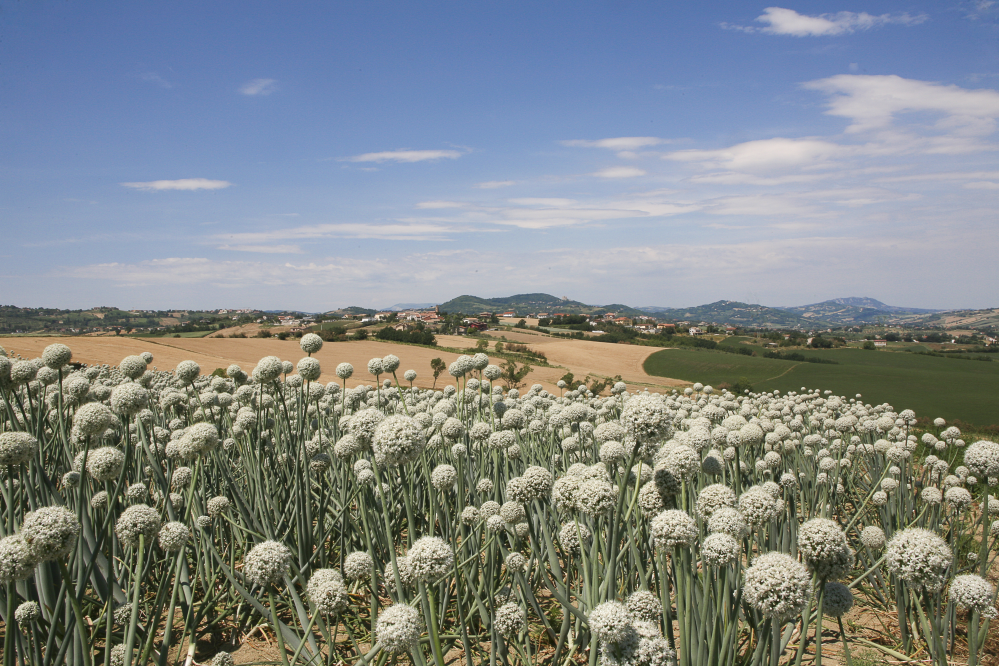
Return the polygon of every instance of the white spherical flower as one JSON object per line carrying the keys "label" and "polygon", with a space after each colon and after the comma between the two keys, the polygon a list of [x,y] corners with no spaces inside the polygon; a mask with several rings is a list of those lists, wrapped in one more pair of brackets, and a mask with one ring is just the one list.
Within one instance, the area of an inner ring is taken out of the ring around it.
{"label": "white spherical flower", "polygon": [[882,506],[887,504],[888,498],[887,493],[883,491],[879,490],[872,494],[871,499],[872,503],[876,506]]}
{"label": "white spherical flower", "polygon": [[979,612],[982,618],[995,619],[999,614],[994,604],[994,589],[991,583],[979,575],[971,574],[959,575],[951,581],[950,598],[958,608]]}
{"label": "white spherical flower", "polygon": [[354,551],[348,555],[344,560],[343,567],[343,574],[349,581],[363,581],[370,577],[373,565],[373,559],[369,553],[362,551]]}
{"label": "white spherical flower", "polygon": [[367,369],[370,374],[376,377],[384,373],[384,369],[382,359],[377,357],[369,360],[367,364]]}
{"label": "white spherical flower", "polygon": [[116,524],[116,533],[120,541],[127,546],[134,547],[138,544],[140,536],[144,536],[147,544],[158,534],[161,524],[160,515],[154,508],[144,504],[139,504],[127,508],[121,515]]}
{"label": "white spherical flower", "polygon": [[300,347],[302,351],[310,355],[316,353],[321,350],[324,342],[322,338],[318,335],[313,333],[308,333],[303,335],[300,341]]}
{"label": "white spherical flower", "polygon": [[621,422],[638,443],[649,443],[658,441],[667,437],[672,429],[671,416],[664,402],[657,396],[650,394],[638,394],[628,399],[621,413]]}
{"label": "white spherical flower", "polygon": [[327,568],[314,570],[307,586],[307,593],[312,606],[319,612],[326,615],[335,615],[346,609],[349,602],[348,592],[344,584],[342,575],[334,569]]}
{"label": "white spherical flower", "polygon": [[174,521],[166,523],[159,531],[158,540],[161,548],[167,552],[175,552],[181,550],[186,544],[190,536],[189,528],[183,523]]}
{"label": "white spherical flower", "polygon": [[897,532],[887,544],[885,558],[886,568],[914,587],[935,591],[942,587],[946,579],[946,573],[950,566],[953,558],[951,550],[944,539],[929,530],[913,527]]}
{"label": "white spherical flower", "polygon": [[195,362],[191,360],[184,360],[179,363],[175,370],[175,375],[180,382],[185,385],[191,384],[200,374],[200,366]]}
{"label": "white spherical flower", "polygon": [[487,478],[483,478],[478,481],[476,485],[476,489],[479,493],[487,495],[493,492],[494,486],[492,480]]}
{"label": "white spherical flower", "polygon": [[125,382],[114,387],[111,392],[110,401],[111,407],[114,412],[126,416],[131,416],[136,414],[144,408],[147,404],[149,399],[149,395],[145,388],[137,384],[129,382]]}
{"label": "white spherical flower", "polygon": [[500,515],[491,515],[486,521],[486,529],[492,533],[497,533],[505,529],[507,524]]}
{"label": "white spherical flower", "polygon": [[921,492],[920,496],[922,500],[929,504],[934,505],[940,504],[943,498],[943,494],[940,489],[934,486],[926,486]]}
{"label": "white spherical flower", "polygon": [[423,630],[423,623],[421,615],[416,609],[401,603],[397,603],[382,610],[379,614],[376,626],[376,638],[386,652],[390,654],[400,654],[407,653],[417,645]]}
{"label": "white spherical flower", "polygon": [[651,521],[650,534],[657,547],[662,548],[670,548],[684,546],[688,546],[694,542],[698,535],[696,523],[692,517],[680,510],[673,509],[662,512]]}
{"label": "white spherical flower", "polygon": [[132,380],[136,380],[146,372],[147,364],[145,360],[139,356],[132,355],[127,357],[122,360],[119,366],[120,372],[128,378]]}
{"label": "white spherical flower", "polygon": [[75,544],[81,528],[75,513],[66,507],[57,505],[37,509],[26,514],[21,527],[20,536],[28,547],[32,557],[38,561],[46,561],[61,558],[70,552]]}
{"label": "white spherical flower", "polygon": [[566,551],[570,553],[575,553],[579,551],[581,547],[581,542],[585,542],[591,535],[590,530],[584,524],[571,521],[564,524],[559,532],[559,542]]}
{"label": "white spherical flower", "polygon": [[91,498],[91,507],[95,509],[102,510],[106,509],[109,503],[109,496],[107,492],[103,490],[94,494]]}
{"label": "white spherical flower", "polygon": [[658,598],[653,594],[647,590],[637,590],[630,595],[626,600],[626,605],[628,610],[634,618],[642,621],[651,622],[659,622],[662,618],[662,606]]}
{"label": "white spherical flower", "polygon": [[401,465],[417,459],[423,451],[426,446],[423,430],[415,419],[399,414],[386,417],[376,428],[372,440],[373,451],[378,461],[391,466]]}
{"label": "white spherical flower", "polygon": [[973,443],[966,448],[964,458],[965,465],[973,472],[980,477],[999,477],[999,443],[982,440]]}
{"label": "white spherical flower", "polygon": [[26,626],[33,622],[41,618],[41,613],[39,604],[34,601],[26,601],[18,606],[14,615],[16,622],[21,626]]}
{"label": "white spherical flower", "polygon": [[741,539],[749,533],[749,526],[741,512],[737,509],[733,507],[723,506],[714,511],[708,520],[708,531],[711,533],[724,533],[736,539]]}
{"label": "white spherical flower", "polygon": [[0,539],[0,585],[26,579],[33,573],[35,567],[39,561],[21,534],[15,534]]}
{"label": "white spherical flower", "polygon": [[454,563],[454,552],[450,545],[439,537],[426,536],[417,540],[410,549],[408,555],[409,564],[416,579],[429,583],[434,583],[451,573]]}
{"label": "white spherical flower", "polygon": [[529,466],[524,472],[521,478],[524,492],[527,499],[531,499],[542,500],[550,496],[553,488],[554,480],[552,473],[548,470],[539,466]]}
{"label": "white spherical flower", "polygon": [[439,491],[444,491],[452,488],[457,479],[457,471],[453,466],[446,464],[441,464],[436,467],[431,474],[431,484]]}
{"label": "white spherical flower", "polygon": [[660,492],[655,482],[648,482],[641,486],[638,497],[638,504],[646,518],[651,518],[662,512],[665,508],[665,503]]}
{"label": "white spherical flower", "polygon": [[600,460],[606,464],[612,464],[622,462],[627,456],[624,446],[618,441],[611,440],[602,444],[599,450],[599,454]]}
{"label": "white spherical flower", "polygon": [[494,622],[497,631],[500,635],[508,638],[517,636],[521,632],[525,630],[527,626],[525,610],[513,602],[507,602],[498,608],[495,613]]}
{"label": "white spherical flower", "polygon": [[401,362],[399,358],[391,353],[381,359],[382,368],[385,373],[394,373],[399,367]]}
{"label": "white spherical flower", "polygon": [[606,515],[614,508],[618,495],[617,488],[607,481],[597,478],[593,478],[583,481],[576,492],[576,506],[582,512],[592,516]]}
{"label": "white spherical flower", "polygon": [[945,497],[948,504],[958,511],[963,511],[969,507],[973,499],[971,493],[965,488],[958,486],[954,486],[946,490]]}
{"label": "white spherical flower", "polygon": [[460,517],[461,522],[466,525],[473,525],[479,522],[479,511],[476,507],[469,505],[462,510]]}
{"label": "white spherical flower", "polygon": [[312,382],[318,380],[321,375],[321,368],[318,360],[312,357],[307,357],[302,358],[297,365],[297,370],[299,375],[303,380]]}
{"label": "white spherical flower", "polygon": [[833,617],[840,617],[846,614],[852,608],[854,601],[852,591],[846,584],[839,582],[827,582],[824,587],[823,610],[823,614]]}
{"label": "white spherical flower", "polygon": [[765,617],[782,620],[795,616],[803,610],[808,602],[812,590],[811,577],[806,567],[787,554],[776,552],[769,552],[755,559],[752,565],[745,572],[744,597],[748,603]]}
{"label": "white spherical flower", "polygon": [[335,373],[340,379],[344,380],[348,379],[352,376],[354,369],[351,363],[340,363],[336,368]]}
{"label": "white spherical flower", "polygon": [[267,383],[275,380],[281,375],[284,368],[281,360],[275,356],[268,356],[259,360],[256,366],[252,372],[252,376],[262,383]]}
{"label": "white spherical flower", "polygon": [[69,363],[72,358],[72,351],[67,345],[56,343],[47,346],[43,351],[41,358],[42,362],[46,366],[54,370],[58,370]]}
{"label": "white spherical flower", "polygon": [[111,446],[104,446],[90,451],[87,457],[87,472],[97,481],[104,482],[116,479],[121,471],[125,461],[125,454],[118,448]]}
{"label": "white spherical flower", "polygon": [[740,543],[729,534],[719,531],[711,534],[704,539],[701,544],[701,552],[705,562],[712,566],[723,566],[735,561],[739,556],[741,549]]}
{"label": "white spherical flower", "polygon": [[410,370],[405,371],[404,376],[405,380],[411,383],[417,378],[417,374],[415,370],[410,369]]}
{"label": "white spherical flower", "polygon": [[231,506],[231,501],[226,496],[217,496],[209,499],[206,505],[208,515],[213,518],[218,517],[228,512]]}
{"label": "white spherical flower", "polygon": [[836,579],[848,573],[855,563],[855,555],[848,543],[846,535],[840,526],[835,521],[823,518],[814,518],[807,521],[798,529],[798,548],[804,562],[821,579]]}
{"label": "white spherical flower", "polygon": [[513,573],[519,573],[524,571],[528,560],[520,553],[515,551],[508,554],[505,559],[504,562],[508,572]]}
{"label": "white spherical flower", "polygon": [[80,406],[76,411],[73,418],[73,427],[83,435],[88,436],[96,435],[102,433],[111,426],[114,416],[110,409],[102,403],[94,402]]}
{"label": "white spherical flower", "polygon": [[863,529],[860,536],[861,543],[873,551],[877,551],[884,547],[886,539],[883,529],[874,525],[870,525]]}
{"label": "white spherical flower", "polygon": [[285,576],[289,574],[292,561],[292,553],[285,545],[272,540],[257,543],[244,558],[243,572],[247,579],[256,584],[263,586],[279,583]]}
{"label": "white spherical flower", "polygon": [[25,464],[33,458],[38,448],[38,442],[33,436],[25,432],[17,431],[0,433],[0,466],[15,466]]}
{"label": "white spherical flower", "polygon": [[705,520],[709,519],[716,510],[722,507],[735,507],[737,503],[737,497],[733,489],[723,484],[712,484],[702,489],[698,495],[696,505],[696,511],[699,517]]}
{"label": "white spherical flower", "polygon": [[739,497],[739,509],[751,526],[759,526],[776,518],[783,509],[782,503],[777,500],[761,486],[752,486]]}
{"label": "white spherical flower", "polygon": [[616,601],[610,601],[597,605],[589,614],[587,620],[590,630],[599,641],[609,643],[616,643],[626,638],[633,629],[631,615],[625,605]]}

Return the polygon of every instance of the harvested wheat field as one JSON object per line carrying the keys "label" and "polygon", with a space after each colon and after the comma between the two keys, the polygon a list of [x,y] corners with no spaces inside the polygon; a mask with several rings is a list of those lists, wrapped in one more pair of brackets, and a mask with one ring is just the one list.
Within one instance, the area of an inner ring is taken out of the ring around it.
{"label": "harvested wheat field", "polygon": [[[117,364],[126,356],[148,351],[154,355],[153,367],[170,371],[183,360],[194,360],[206,374],[234,363],[249,372],[263,356],[273,355],[296,363],[303,355],[298,340],[280,340],[273,338],[137,338],[88,337],[30,337],[8,338],[1,343],[7,350],[28,358],[40,356],[44,348],[54,342],[61,342],[72,348],[74,361],[90,364]],[[547,338],[540,338],[529,347],[545,353],[553,367],[534,366],[525,381],[526,385],[541,383],[547,390],[558,393],[556,383],[568,370],[581,380],[587,375],[609,377],[620,374],[627,384],[661,389],[688,384],[677,380],[646,375],[642,367],[644,360],[658,348]],[[367,361],[393,353],[403,361],[398,375],[411,368],[417,372],[416,386],[427,388],[434,386],[431,359],[439,357],[450,365],[459,355],[439,349],[371,340],[344,342],[327,342],[315,356],[320,362],[323,370],[320,382],[339,382],[334,372],[338,363],[347,362],[355,366],[355,374],[348,382],[348,386],[373,382],[374,378],[366,373]],[[470,346],[475,340],[458,336],[438,336],[439,344],[444,347],[463,348]],[[438,389],[451,379],[446,372],[437,381]]]}

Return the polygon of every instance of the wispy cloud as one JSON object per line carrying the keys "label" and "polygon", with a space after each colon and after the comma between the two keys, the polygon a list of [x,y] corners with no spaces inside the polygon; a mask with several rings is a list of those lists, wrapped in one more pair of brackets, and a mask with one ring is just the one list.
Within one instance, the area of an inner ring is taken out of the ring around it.
{"label": "wispy cloud", "polygon": [[286,245],[221,245],[216,249],[223,250],[245,252],[271,254],[300,254],[304,252],[298,245],[284,244]]}
{"label": "wispy cloud", "polygon": [[508,180],[503,181],[489,181],[478,183],[473,187],[480,189],[494,189],[511,186],[516,184],[516,181]]}
{"label": "wispy cloud", "polygon": [[148,191],[160,191],[175,190],[184,191],[207,190],[216,190],[230,187],[232,183],[222,180],[212,180],[201,178],[195,178],[193,179],[161,180],[144,182],[126,182],[120,183],[121,186]]}
{"label": "wispy cloud", "polygon": [[173,84],[165,79],[156,72],[149,71],[138,75],[141,80],[153,83],[163,88],[168,89],[172,88]]}
{"label": "wispy cloud", "polygon": [[906,13],[874,15],[863,12],[857,13],[846,11],[816,15],[799,14],[795,10],[777,7],[767,7],[763,14],[755,19],[759,23],[763,23],[763,27],[721,23],[722,28],[750,32],[759,32],[769,34],[801,37],[812,36],[835,36],[892,24],[909,26],[921,24],[929,18],[926,14],[913,15]]}
{"label": "wispy cloud", "polygon": [[244,95],[250,96],[269,95],[277,90],[277,80],[268,78],[256,78],[245,83],[239,88],[239,92]]}
{"label": "wispy cloud", "polygon": [[791,139],[777,138],[745,142],[724,149],[712,150],[684,150],[668,153],[662,157],[667,160],[696,163],[704,167],[725,169],[735,171],[768,171],[791,168],[823,166],[831,160],[851,153],[853,149],[820,139]]}
{"label": "wispy cloud", "polygon": [[[343,223],[318,224],[257,232],[244,232],[228,234],[218,234],[209,238],[212,243],[224,243],[219,249],[239,249],[251,247],[266,247],[273,242],[317,239],[326,238],[354,238],[396,240],[447,240],[449,235],[463,231],[472,231],[456,226],[424,222],[379,224]],[[282,245],[287,248],[298,246]],[[241,251],[258,251],[244,249]]]}
{"label": "wispy cloud", "polygon": [[601,178],[614,179],[631,178],[643,176],[647,174],[645,170],[635,167],[618,166],[602,169],[591,174]]}
{"label": "wispy cloud", "polygon": [[587,147],[602,148],[619,151],[630,151],[666,143],[666,141],[657,137],[618,137],[595,140],[569,140],[561,141],[561,145],[573,147]]}
{"label": "wispy cloud", "polygon": [[356,162],[374,162],[378,163],[387,162],[410,163],[433,160],[446,159],[456,159],[462,156],[461,152],[454,150],[397,150],[361,154],[347,158],[347,161]]}

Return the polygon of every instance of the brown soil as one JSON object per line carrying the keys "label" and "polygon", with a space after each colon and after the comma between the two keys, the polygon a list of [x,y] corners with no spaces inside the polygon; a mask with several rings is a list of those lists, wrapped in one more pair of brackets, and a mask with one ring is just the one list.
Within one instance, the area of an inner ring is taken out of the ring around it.
{"label": "brown soil", "polygon": [[[283,341],[273,338],[168,338],[82,337],[61,338],[51,337],[11,337],[4,341],[6,349],[27,358],[38,357],[47,345],[60,341],[72,348],[74,361],[90,364],[117,364],[126,356],[148,351],[154,355],[153,367],[171,371],[183,359],[198,362],[204,374],[236,363],[249,373],[261,357],[273,355],[296,363],[304,355],[297,340],[290,339]],[[547,338],[528,341],[531,348],[545,353],[550,364],[563,367],[547,367],[534,365],[524,384],[540,383],[548,390],[557,394],[556,382],[569,370],[580,380],[587,375],[609,377],[620,374],[627,384],[661,390],[687,384],[681,381],[647,375],[642,368],[643,361],[657,348]],[[367,363],[371,358],[394,354],[403,360],[398,373],[401,382],[404,370],[414,369],[418,375],[415,385],[426,388],[435,385],[430,360],[439,357],[449,364],[459,355],[438,349],[371,340],[344,342],[327,342],[316,356],[323,369],[322,382],[339,382],[333,371],[340,362],[350,362],[354,367],[354,375],[347,383],[348,387],[375,381],[367,372]],[[455,336],[437,336],[440,346],[466,349],[474,346],[475,338]],[[435,384],[440,388],[453,380],[445,371]]]}

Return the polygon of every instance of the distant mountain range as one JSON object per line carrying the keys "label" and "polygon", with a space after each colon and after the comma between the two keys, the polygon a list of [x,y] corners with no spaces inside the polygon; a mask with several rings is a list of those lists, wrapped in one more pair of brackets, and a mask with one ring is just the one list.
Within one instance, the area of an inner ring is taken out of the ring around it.
{"label": "distant mountain range", "polygon": [[564,297],[558,297],[543,293],[532,293],[499,298],[485,298],[469,295],[460,296],[438,306],[441,311],[471,314],[512,311],[519,317],[538,313],[599,314],[610,312],[629,317],[650,315],[660,319],[756,327],[803,328],[879,324],[913,324],[921,322],[941,323],[941,310],[924,309],[892,306],[868,297],[839,298],[808,305],[791,307],[772,307],[727,300],[722,300],[708,304],[683,308],[656,306],[633,307],[620,304],[590,305]]}
{"label": "distant mountain range", "polygon": [[382,308],[378,311],[392,311],[415,310],[421,310],[431,308],[437,303],[397,303],[397,304],[384,308]]}

